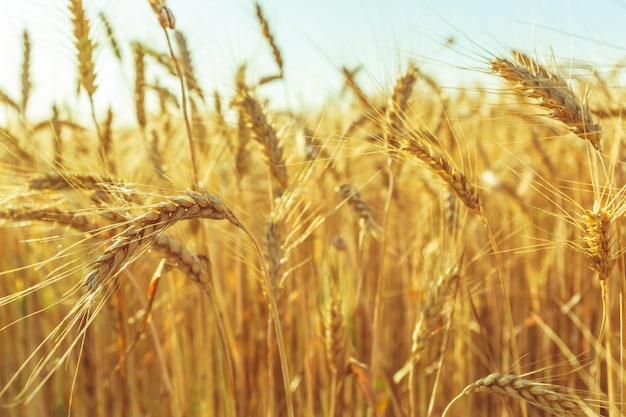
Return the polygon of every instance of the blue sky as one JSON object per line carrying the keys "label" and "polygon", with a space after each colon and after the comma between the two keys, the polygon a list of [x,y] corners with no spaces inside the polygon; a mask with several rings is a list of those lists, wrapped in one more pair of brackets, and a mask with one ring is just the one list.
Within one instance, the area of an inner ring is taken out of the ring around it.
{"label": "blue sky", "polygon": [[[484,69],[490,56],[506,54],[513,47],[543,56],[552,54],[561,60],[580,60],[592,62],[599,71],[605,71],[624,58],[626,48],[626,0],[575,1],[555,0],[551,1],[375,0],[262,0],[262,4],[285,60],[285,81],[265,87],[260,92],[272,101],[272,107],[320,107],[328,97],[338,96],[342,86],[341,67],[363,67],[358,79],[370,92],[388,90],[409,59],[415,61],[421,70],[432,76],[445,87],[453,88],[471,83],[477,72],[465,68]],[[77,118],[87,113],[82,98],[76,101],[75,51],[66,0],[0,0],[0,44],[3,60],[0,70],[0,89],[15,97],[19,95],[19,77],[21,61],[21,33],[26,28],[30,31],[33,45],[34,93],[29,118],[36,120],[49,117],[51,103],[79,110]],[[188,37],[200,83],[207,92],[218,90],[224,98],[231,96],[234,71],[240,63],[247,60],[252,76],[265,76],[275,72],[270,51],[261,36],[254,13],[254,2],[246,0],[169,0],[168,4],[176,17],[177,27]],[[160,50],[165,50],[164,38],[147,0],[84,0],[88,16],[92,21],[93,39],[100,44],[95,58],[99,89],[96,95],[97,109],[102,113],[110,104],[123,121],[125,113],[132,122],[132,56],[128,48],[124,50],[127,65],[122,69],[113,58],[96,14],[101,10],[109,17],[121,42],[139,40]],[[0,122],[6,123],[7,109],[0,109]],[[453,46],[445,46],[447,38],[455,38]]]}

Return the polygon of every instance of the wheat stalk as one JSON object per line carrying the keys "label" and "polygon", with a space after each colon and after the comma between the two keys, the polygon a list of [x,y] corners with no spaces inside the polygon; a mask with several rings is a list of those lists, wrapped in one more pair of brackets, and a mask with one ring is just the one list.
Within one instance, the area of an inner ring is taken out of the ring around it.
{"label": "wheat stalk", "polygon": [[342,74],[344,77],[346,87],[352,90],[362,108],[368,112],[374,110],[374,108],[371,102],[367,96],[359,86],[356,82],[355,77],[356,73],[360,70],[360,67],[352,71],[348,70],[345,66],[342,69]]}

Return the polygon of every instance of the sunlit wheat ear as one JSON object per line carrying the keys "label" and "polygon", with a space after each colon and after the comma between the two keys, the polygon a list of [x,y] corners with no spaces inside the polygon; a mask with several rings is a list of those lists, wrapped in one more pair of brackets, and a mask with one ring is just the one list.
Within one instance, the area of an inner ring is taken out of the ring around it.
{"label": "sunlit wheat ear", "polygon": [[613,218],[611,211],[605,207],[596,207],[592,210],[586,210],[582,217],[584,230],[584,234],[583,238],[587,245],[586,253],[589,261],[589,266],[597,274],[599,280],[606,280],[610,275],[612,270],[615,265],[617,258],[612,248],[612,240],[611,225]]}
{"label": "sunlit wheat ear", "polygon": [[91,270],[84,280],[84,285],[92,291],[111,280],[115,280],[119,273],[150,247],[162,232],[179,221],[193,219],[211,219],[215,220],[226,219],[238,227],[241,225],[230,209],[226,207],[218,197],[208,193],[188,192],[185,197],[180,196],[170,197],[164,202],[151,207],[149,212],[134,219],[126,229],[115,237],[112,243],[103,254],[96,259]]}
{"label": "sunlit wheat ear", "polygon": [[149,0],[153,10],[157,16],[160,24],[164,29],[175,29],[175,19],[171,11],[167,6],[167,0]]}
{"label": "sunlit wheat ear", "polygon": [[260,103],[249,92],[244,90],[239,92],[232,104],[238,109],[243,119],[245,128],[249,135],[260,143],[261,143],[266,162],[274,179],[277,181],[279,194],[286,189],[288,181],[288,176],[282,148],[275,130],[269,122],[265,113]]}
{"label": "sunlit wheat ear", "polygon": [[283,222],[278,215],[271,213],[266,220],[264,236],[265,250],[266,248],[265,255],[271,279],[272,288],[266,289],[273,292],[278,300],[280,299],[278,292],[278,290],[280,279],[280,272],[283,261],[283,256],[282,239],[280,226]]}
{"label": "sunlit wheat ear", "polygon": [[94,44],[90,38],[90,25],[88,20],[85,15],[83,5],[81,0],[70,0],[70,10],[72,17],[74,29],[74,34],[78,56],[78,61],[79,65],[78,70],[78,90],[83,87],[91,100],[97,88],[93,57],[94,48]]}
{"label": "sunlit wheat ear", "polygon": [[135,111],[137,122],[141,129],[145,130],[147,122],[146,120],[145,99],[145,89],[146,85],[145,80],[145,63],[144,59],[145,51],[142,45],[138,43],[133,43],[133,58],[135,66],[134,100],[135,106]]}
{"label": "sunlit wheat ear", "polygon": [[183,73],[187,87],[190,92],[195,92],[200,99],[204,102],[204,93],[199,84],[196,75],[191,53],[189,50],[186,39],[183,33],[178,30],[174,32],[174,36],[178,51],[178,55],[181,61]]}
{"label": "sunlit wheat ear", "polygon": [[556,385],[536,382],[517,375],[509,375],[496,372],[478,380],[466,387],[461,394],[451,401],[443,412],[442,417],[446,415],[453,403],[463,396],[475,393],[492,393],[524,401],[551,414],[559,416],[597,416],[590,407],[571,389]]}
{"label": "sunlit wheat ear", "polygon": [[456,265],[447,271],[439,276],[437,280],[431,282],[431,285],[426,302],[422,308],[413,332],[412,337],[411,357],[405,366],[394,375],[394,380],[398,382],[411,370],[414,364],[420,360],[422,353],[427,346],[428,340],[438,331],[436,330],[446,326],[437,325],[442,320],[448,320],[451,313],[451,302],[456,296],[460,278],[459,271],[459,266]]}
{"label": "sunlit wheat ear", "polygon": [[393,148],[400,147],[396,135],[404,130],[405,113],[408,106],[408,101],[412,93],[419,74],[415,65],[411,63],[405,74],[401,77],[397,79],[392,95],[388,101],[385,116],[385,124],[383,132],[383,139]]}
{"label": "sunlit wheat ear", "polygon": [[265,16],[259,3],[257,2],[255,3],[256,9],[256,15],[259,22],[261,26],[263,36],[268,42],[272,51],[273,56],[280,72],[277,75],[269,76],[263,78],[259,81],[259,85],[262,85],[274,80],[283,78],[283,59],[280,50],[277,45],[275,41],[274,37],[270,30],[269,23]]}
{"label": "sunlit wheat ear", "polygon": [[324,324],[325,329],[324,336],[325,334],[326,355],[329,366],[332,373],[336,373],[344,369],[346,364],[346,348],[347,344],[343,310],[342,305],[342,295],[340,290],[336,285],[332,285],[329,297]]}
{"label": "sunlit wheat ear", "polygon": [[85,190],[90,189],[106,189],[107,184],[114,186],[123,186],[121,182],[115,181],[108,177],[103,175],[93,174],[84,174],[60,171],[58,172],[52,172],[36,175],[28,180],[28,190],[64,190],[81,189]]}
{"label": "sunlit wheat ear", "polygon": [[369,233],[370,232],[375,238],[380,238],[382,231],[382,229],[376,221],[368,204],[363,199],[359,192],[352,186],[348,184],[342,184],[337,187],[337,191],[342,198],[348,201],[348,203],[356,213],[359,218],[359,220]]}
{"label": "sunlit wheat ear", "polygon": [[418,135],[411,136],[403,136],[402,140],[401,151],[418,159],[427,165],[430,170],[441,178],[448,186],[451,192],[463,202],[465,206],[472,210],[480,216],[483,216],[483,205],[476,185],[469,181],[465,175],[455,167],[453,163],[432,145]]}
{"label": "sunlit wheat ear", "polygon": [[595,123],[588,107],[579,100],[568,85],[562,80],[558,74],[549,71],[521,52],[513,51],[514,61],[502,58],[493,59],[490,64],[492,71],[514,84],[514,88],[527,96],[536,100],[536,104],[549,112],[549,117],[562,122],[574,133],[581,138],[590,142],[598,150],[602,136],[602,129],[600,125]]}
{"label": "sunlit wheat ear", "polygon": [[116,159],[112,153],[113,139],[113,117],[114,115],[111,107],[108,107],[106,117],[102,125],[102,141],[103,151],[109,168],[111,172],[116,172]]}
{"label": "sunlit wheat ear", "polygon": [[31,77],[31,44],[29,32],[24,29],[23,36],[23,58],[21,76],[21,99],[20,108],[23,116],[25,115],[32,88]]}
{"label": "sunlit wheat ear", "polygon": [[118,61],[122,61],[121,49],[114,32],[112,25],[107,17],[103,12],[99,12],[98,16],[104,28],[112,50],[114,54]]}

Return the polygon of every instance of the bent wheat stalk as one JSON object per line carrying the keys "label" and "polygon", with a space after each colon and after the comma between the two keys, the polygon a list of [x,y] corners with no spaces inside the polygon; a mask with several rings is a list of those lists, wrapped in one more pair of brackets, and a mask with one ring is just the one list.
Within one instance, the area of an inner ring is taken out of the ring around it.
{"label": "bent wheat stalk", "polygon": [[240,224],[230,209],[217,197],[208,193],[187,192],[186,197],[179,196],[169,197],[167,201],[153,206],[149,212],[137,218],[122,232],[115,239],[112,245],[101,255],[97,258],[92,269],[84,280],[84,285],[91,291],[95,290],[107,280],[115,277],[154,242],[162,232],[179,221],[195,218],[201,218],[218,220],[227,219],[236,226]]}

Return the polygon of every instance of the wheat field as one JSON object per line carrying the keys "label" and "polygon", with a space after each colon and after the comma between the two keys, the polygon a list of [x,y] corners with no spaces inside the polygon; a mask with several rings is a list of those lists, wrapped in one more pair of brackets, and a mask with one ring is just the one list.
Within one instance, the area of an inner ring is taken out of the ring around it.
{"label": "wheat field", "polygon": [[[0,91],[0,101],[10,119],[0,130],[0,399],[1,416],[526,416],[625,416],[624,295],[626,284],[621,218],[626,212],[625,158],[619,63],[612,70],[595,71],[593,66],[517,50],[476,55],[477,69],[492,77],[492,85],[447,90],[415,61],[407,60],[376,95],[361,88],[359,72],[339,66],[345,86],[341,99],[315,111],[276,109],[261,87],[284,82],[284,66],[280,35],[274,32],[261,3],[249,6],[275,72],[258,76],[244,61],[232,76],[233,90],[229,93],[203,90],[188,42],[166,1],[149,0],[154,14],[145,16],[159,26],[166,46],[162,51],[140,42],[121,43],[107,14],[87,15],[81,0],[68,0],[68,31],[73,38],[78,92],[85,99],[87,119],[76,120],[65,107],[52,106],[47,120],[31,120],[26,116],[32,93],[32,40],[24,30],[20,63],[19,97]],[[106,48],[129,73],[134,103],[132,122],[120,127],[118,110],[97,111],[99,74],[93,58]],[[93,42],[94,20],[105,29],[106,42]]]}

